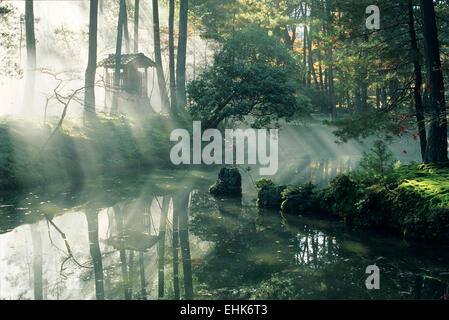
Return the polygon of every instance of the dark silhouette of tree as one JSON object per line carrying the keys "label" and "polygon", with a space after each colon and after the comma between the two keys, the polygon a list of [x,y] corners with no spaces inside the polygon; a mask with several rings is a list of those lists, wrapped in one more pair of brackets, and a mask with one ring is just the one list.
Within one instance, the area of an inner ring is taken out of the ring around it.
{"label": "dark silhouette of tree", "polygon": [[177,103],[176,81],[175,68],[175,56],[174,33],[174,24],[175,4],[175,0],[169,0],[169,59],[169,63],[170,85],[170,90],[171,106],[170,110],[172,116],[178,116]]}
{"label": "dark silhouette of tree", "polygon": [[33,0],[25,0],[25,17],[26,37],[27,59],[27,67],[25,88],[24,99],[24,104],[23,108],[25,112],[29,112],[32,108],[33,100],[34,102],[35,81],[36,59],[36,44],[34,22],[34,15]]}
{"label": "dark silhouette of tree", "polygon": [[421,8],[423,16],[423,26],[424,44],[428,77],[429,81],[431,106],[429,130],[426,153],[426,162],[436,163],[437,162],[444,162],[448,161],[447,150],[447,124],[443,76],[440,58],[440,49],[438,37],[438,31],[436,23],[435,12],[433,1],[427,0],[421,0]]}
{"label": "dark silhouette of tree", "polygon": [[156,69],[158,81],[158,85],[161,101],[162,111],[169,111],[169,101],[167,92],[165,79],[163,67],[162,63],[161,46],[160,34],[159,19],[159,15],[158,0],[153,0],[153,22],[154,44],[154,53],[155,57]]}
{"label": "dark silhouette of tree", "polygon": [[91,0],[90,3],[89,31],[89,45],[88,60],[88,64],[87,68],[85,72],[85,85],[84,108],[84,121],[91,117],[95,114],[95,79],[97,59],[97,36],[98,14],[98,0]]}
{"label": "dark silhouette of tree", "polygon": [[134,9],[134,53],[138,53],[139,47],[139,13],[140,5],[139,0],[135,0]]}
{"label": "dark silhouette of tree", "polygon": [[118,21],[117,32],[116,52],[115,57],[115,67],[113,87],[114,92],[113,93],[113,98],[111,110],[111,114],[116,115],[118,112],[118,102],[120,91],[120,82],[121,60],[122,45],[123,35],[123,27],[126,13],[125,11],[126,7],[125,4],[125,0],[120,0],[120,5]]}
{"label": "dark silhouette of tree", "polygon": [[186,60],[187,44],[188,6],[188,0],[180,0],[179,23],[178,53],[177,57],[176,74],[176,87],[177,93],[178,113],[181,114],[185,113],[185,107],[187,103],[186,88]]}

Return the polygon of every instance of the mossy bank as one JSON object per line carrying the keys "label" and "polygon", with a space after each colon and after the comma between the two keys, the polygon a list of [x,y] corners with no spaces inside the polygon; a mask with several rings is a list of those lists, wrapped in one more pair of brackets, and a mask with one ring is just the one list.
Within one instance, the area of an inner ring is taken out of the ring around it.
{"label": "mossy bank", "polygon": [[259,196],[258,203],[260,207],[270,207],[265,198],[266,193],[272,197],[276,192],[282,201],[276,203],[278,208],[285,213],[300,215],[313,214],[323,214],[340,218],[348,225],[355,228],[367,228],[397,234],[405,238],[449,243],[449,164],[431,165],[422,165],[409,165],[397,166],[388,173],[388,178],[376,179],[370,174],[358,172],[338,175],[325,188],[318,188],[310,183],[280,188],[270,181],[265,180],[256,184],[259,189]]}

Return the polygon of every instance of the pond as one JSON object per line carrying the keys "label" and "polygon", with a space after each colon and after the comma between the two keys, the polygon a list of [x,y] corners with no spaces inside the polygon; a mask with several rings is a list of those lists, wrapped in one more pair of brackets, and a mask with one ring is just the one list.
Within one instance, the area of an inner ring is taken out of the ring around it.
{"label": "pond", "polygon": [[[59,189],[55,185],[44,191],[3,195],[0,202],[0,299],[361,299],[439,299],[449,288],[449,251],[446,246],[417,243],[364,230],[350,230],[339,221],[311,214],[303,217],[286,216],[277,211],[259,211],[255,205],[256,191],[252,186],[251,172],[243,173],[244,193],[242,199],[215,199],[206,192],[217,176],[218,168],[206,170],[155,171],[135,178],[100,181],[95,185],[73,186]],[[280,175],[286,184],[300,180],[313,180],[317,183],[326,183],[330,177],[342,171],[351,170],[354,164],[344,159],[328,159],[312,161],[306,159],[294,169],[295,175],[280,171]],[[380,271],[380,290],[368,290],[365,285],[367,266],[377,264]]]}

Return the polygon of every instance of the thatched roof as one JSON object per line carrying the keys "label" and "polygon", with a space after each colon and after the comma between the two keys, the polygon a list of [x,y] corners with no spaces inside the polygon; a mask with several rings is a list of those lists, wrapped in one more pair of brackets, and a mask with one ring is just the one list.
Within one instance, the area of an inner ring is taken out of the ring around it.
{"label": "thatched roof", "polygon": [[[149,58],[147,57],[142,53],[139,53],[135,54],[122,54],[121,57],[121,64],[122,66],[126,66],[130,64],[134,64],[138,67],[148,68],[149,67],[155,67],[155,62]],[[98,65],[99,67],[110,68],[115,68],[115,54],[109,54],[107,58],[99,62]]]}

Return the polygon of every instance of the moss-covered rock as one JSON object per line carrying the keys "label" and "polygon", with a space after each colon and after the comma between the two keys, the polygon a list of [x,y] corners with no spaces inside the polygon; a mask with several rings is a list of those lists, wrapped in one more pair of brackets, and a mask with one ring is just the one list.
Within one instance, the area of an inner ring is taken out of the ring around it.
{"label": "moss-covered rock", "polygon": [[317,213],[322,211],[319,198],[319,193],[315,186],[311,183],[309,183],[287,187],[282,193],[283,201],[281,207],[282,211],[287,213],[294,214],[304,214]]}
{"label": "moss-covered rock", "polygon": [[270,186],[265,186],[259,189],[257,202],[256,203],[259,208],[274,209],[281,209],[282,199],[282,193],[287,187],[283,185],[279,186],[274,185]]}
{"label": "moss-covered rock", "polygon": [[208,189],[210,193],[215,196],[229,196],[233,197],[237,196],[241,196],[242,192],[241,183],[241,175],[237,168],[222,168],[219,173],[218,181]]}
{"label": "moss-covered rock", "polygon": [[441,165],[408,165],[397,168],[394,173],[398,180],[393,184],[387,184],[380,182],[367,183],[368,179],[354,175],[339,175],[323,190],[323,204],[328,208],[329,212],[342,218],[349,224],[358,227],[379,229],[385,231],[391,231],[409,238],[432,241],[449,242],[449,167],[446,163]]}

